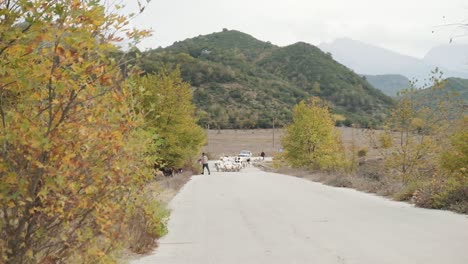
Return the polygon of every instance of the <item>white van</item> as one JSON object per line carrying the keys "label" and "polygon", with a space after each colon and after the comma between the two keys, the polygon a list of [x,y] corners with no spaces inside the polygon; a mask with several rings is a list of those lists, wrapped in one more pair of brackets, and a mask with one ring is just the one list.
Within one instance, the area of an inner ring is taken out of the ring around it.
{"label": "white van", "polygon": [[238,156],[241,157],[252,157],[252,153],[251,151],[243,150],[241,151],[240,152]]}

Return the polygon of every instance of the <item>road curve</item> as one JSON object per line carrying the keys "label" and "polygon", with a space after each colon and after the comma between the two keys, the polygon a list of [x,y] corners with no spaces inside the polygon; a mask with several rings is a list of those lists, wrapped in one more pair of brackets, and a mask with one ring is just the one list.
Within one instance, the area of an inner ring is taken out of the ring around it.
{"label": "road curve", "polygon": [[293,177],[277,174],[263,172],[255,168],[248,168],[238,173],[214,173],[207,175],[193,177],[171,203],[172,212],[169,224],[169,234],[161,240],[159,248],[151,255],[134,260],[130,263],[193,264],[336,264],[423,264],[468,264],[468,217],[444,211],[421,209],[404,203],[391,201],[380,197],[343,188],[335,188]]}

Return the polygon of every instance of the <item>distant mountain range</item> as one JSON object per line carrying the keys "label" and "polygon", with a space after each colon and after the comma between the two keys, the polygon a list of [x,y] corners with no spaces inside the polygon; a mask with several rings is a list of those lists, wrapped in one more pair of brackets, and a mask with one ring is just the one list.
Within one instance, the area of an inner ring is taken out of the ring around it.
{"label": "distant mountain range", "polygon": [[233,30],[222,30],[224,31],[177,42],[171,46],[148,51],[141,54],[141,67],[148,73],[167,68],[174,68],[179,64],[184,80],[192,85],[194,93],[194,102],[199,110],[200,124],[204,126],[227,128],[271,127],[274,121],[277,126],[291,122],[291,112],[293,105],[311,96],[318,96],[330,102],[333,112],[346,118],[345,123],[353,123],[365,126],[382,122],[387,111],[393,104],[393,100],[374,87],[362,77],[334,60],[315,46],[301,42],[284,47],[279,47],[270,43],[258,40],[247,34]]}
{"label": "distant mountain range", "polygon": [[461,76],[450,76],[450,72],[446,73],[446,77],[468,77],[468,45],[452,44],[448,45],[444,45],[436,47],[430,50],[423,59],[426,63],[444,68],[454,72],[462,73]]}
{"label": "distant mountain range", "polygon": [[331,53],[334,59],[348,67],[357,73],[367,75],[382,75],[393,74],[402,75],[411,80],[417,80],[416,85],[420,87],[426,85],[424,80],[428,79],[432,71],[437,67],[442,71],[444,78],[451,77],[468,78],[468,45],[446,45],[434,48],[422,59],[415,58],[410,56],[403,55],[393,51],[354,40],[346,38],[342,38],[329,43],[323,43],[319,45],[319,48],[326,52]]}
{"label": "distant mountain range", "polygon": [[399,91],[410,88],[411,86],[410,80],[406,77],[402,75],[392,74],[388,74],[386,75],[364,75],[364,76],[370,84],[379,89],[385,94],[389,96],[396,96]]}

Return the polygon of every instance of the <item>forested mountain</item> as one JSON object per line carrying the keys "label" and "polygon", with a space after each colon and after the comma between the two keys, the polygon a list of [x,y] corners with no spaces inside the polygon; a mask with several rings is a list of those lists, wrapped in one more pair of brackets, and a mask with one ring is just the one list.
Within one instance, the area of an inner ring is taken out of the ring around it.
{"label": "forested mountain", "polygon": [[454,78],[448,78],[445,83],[444,86],[446,90],[452,92],[456,93],[457,97],[465,102],[465,104],[468,104],[468,79]]}
{"label": "forested mountain", "polygon": [[261,41],[241,32],[227,29],[220,32],[176,42],[172,46],[148,51],[141,54],[141,68],[148,73],[168,68],[180,67],[183,79],[191,84],[194,92],[194,101],[199,109],[200,117],[199,123],[204,126],[227,128],[271,127],[274,119],[278,126],[291,121],[291,110],[293,105],[310,96],[318,96],[330,101],[333,112],[346,116],[346,123],[358,123],[364,126],[381,121],[387,108],[393,103],[391,99],[375,88],[364,79],[337,62],[314,46],[304,43],[298,43],[285,47],[279,47],[267,42]]}
{"label": "forested mountain", "polygon": [[283,48],[277,49],[267,56],[261,59],[257,64],[261,67],[300,88],[308,94],[321,97],[333,103],[335,113],[340,113],[353,120],[364,123],[371,119],[376,120],[383,118],[383,114],[392,101],[380,91],[376,89],[362,78],[344,66],[333,60],[329,55],[324,53],[316,47],[309,44],[300,42]]}
{"label": "forested mountain", "polygon": [[394,74],[387,74],[383,75],[364,75],[368,82],[388,96],[396,96],[398,92],[404,89],[410,88],[411,84],[409,79],[402,75]]}
{"label": "forested mountain", "polygon": [[432,87],[426,89],[422,89],[417,91],[417,96],[422,99],[432,102],[434,96],[440,97],[441,96],[448,96],[447,99],[456,103],[460,103],[468,106],[468,79],[454,78],[448,78],[442,82],[441,88],[436,89],[435,93],[431,89]]}

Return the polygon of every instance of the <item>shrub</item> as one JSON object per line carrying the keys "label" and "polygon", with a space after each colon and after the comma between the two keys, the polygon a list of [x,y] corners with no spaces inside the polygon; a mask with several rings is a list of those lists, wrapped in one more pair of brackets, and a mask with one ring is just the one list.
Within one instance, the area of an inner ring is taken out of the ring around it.
{"label": "shrub", "polygon": [[[1,100],[0,167],[1,180],[0,189],[0,262],[11,263],[70,263],[77,254],[84,263],[99,263],[109,260],[114,249],[118,247],[121,239],[120,230],[125,218],[125,206],[131,192],[142,187],[151,176],[144,152],[148,138],[144,137],[138,142],[132,142],[135,130],[141,125],[142,117],[130,109],[131,94],[124,81],[119,64],[108,55],[116,51],[120,36],[126,35],[136,39],[144,36],[141,32],[125,29],[128,19],[103,6],[103,1],[37,0],[33,1],[0,1],[0,34],[1,38],[0,65]],[[128,39],[129,46],[134,42]]]}
{"label": "shrub", "polygon": [[392,147],[393,145],[393,141],[391,133],[387,132],[382,134],[381,134],[378,139],[380,144],[380,147],[384,149],[387,149]]}
{"label": "shrub", "polygon": [[400,190],[393,195],[393,198],[398,201],[409,201],[413,199],[414,199],[415,195],[418,191],[421,185],[421,183],[417,181],[413,181],[403,186],[402,187]]}
{"label": "shrub", "polygon": [[418,189],[413,196],[413,200],[417,206],[426,208],[455,210],[461,213],[468,213],[468,181],[459,181],[453,178],[448,180],[442,179],[435,179],[430,182],[425,184]]}
{"label": "shrub", "polygon": [[442,167],[453,175],[457,175],[457,177],[464,178],[468,177],[468,132],[465,127],[468,127],[468,116],[464,116],[456,128],[455,132],[450,138],[450,145],[448,149],[441,154],[440,163]]}
{"label": "shrub", "polygon": [[128,246],[131,251],[137,253],[147,253],[156,246],[156,240],[163,236],[167,233],[167,227],[166,223],[168,218],[169,213],[159,201],[151,196],[152,192],[147,189],[140,194],[133,204],[129,207],[128,212],[127,228]]}
{"label": "shrub", "polygon": [[325,182],[328,186],[329,185],[336,187],[352,187],[353,184],[352,183],[345,175],[328,175],[331,176],[331,177],[325,180]]}
{"label": "shrub", "polygon": [[367,148],[362,148],[358,151],[357,155],[359,155],[357,156],[361,158],[366,156],[368,151]]}

